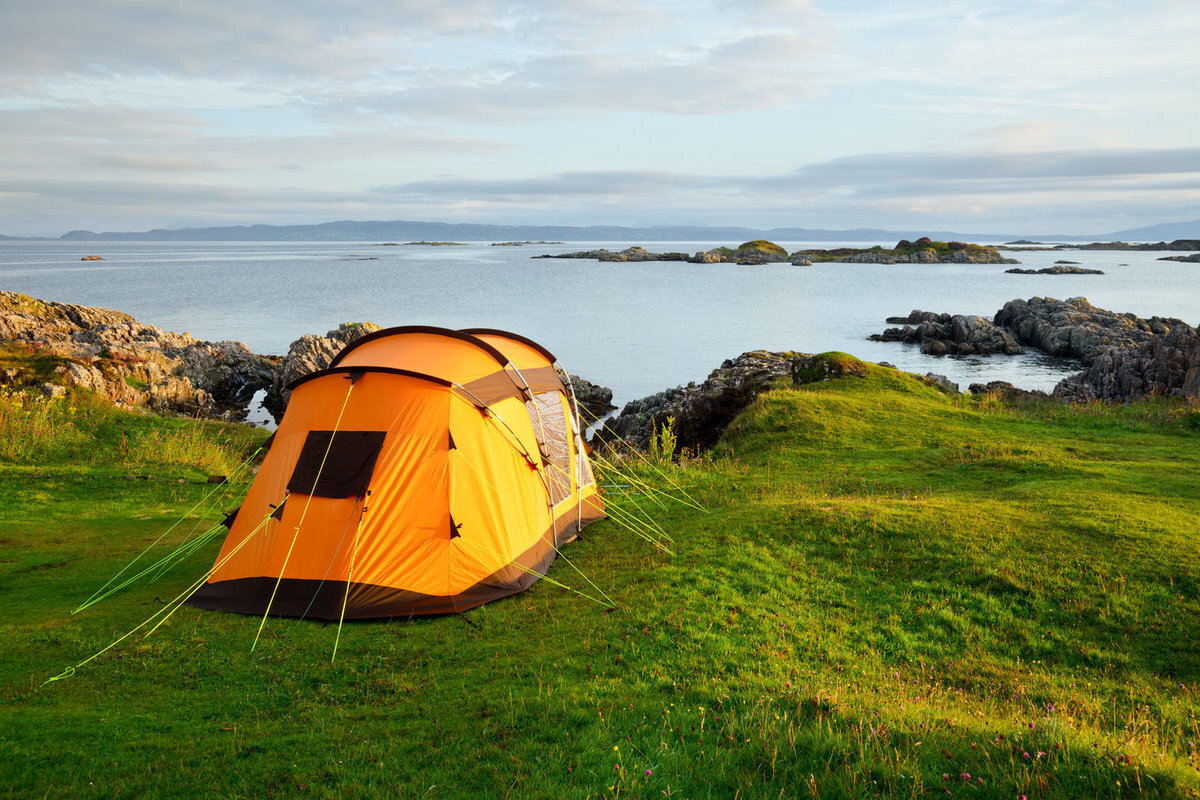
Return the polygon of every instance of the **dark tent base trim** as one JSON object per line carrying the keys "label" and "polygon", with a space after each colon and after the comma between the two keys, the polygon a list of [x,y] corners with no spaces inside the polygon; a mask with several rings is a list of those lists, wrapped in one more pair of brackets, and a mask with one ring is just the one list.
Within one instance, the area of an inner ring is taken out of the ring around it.
{"label": "dark tent base trim", "polygon": [[[314,619],[326,621],[401,618],[459,613],[525,590],[547,572],[558,552],[548,544],[548,534],[507,566],[462,592],[451,596],[425,594],[393,587],[351,582],[348,595],[346,581],[264,577],[244,578],[206,583],[185,602],[192,607],[251,615],[264,615],[270,603],[270,616]],[[573,520],[565,527],[559,526],[559,545],[575,538],[579,529]],[[585,504],[582,520],[584,526],[604,515],[593,506]]]}

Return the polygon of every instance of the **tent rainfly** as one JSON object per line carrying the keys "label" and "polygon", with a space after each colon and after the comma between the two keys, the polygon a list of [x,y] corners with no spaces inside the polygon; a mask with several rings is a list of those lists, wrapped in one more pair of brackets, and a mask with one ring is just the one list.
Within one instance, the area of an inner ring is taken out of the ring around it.
{"label": "tent rainfly", "polygon": [[188,601],[192,606],[251,614],[341,620],[455,613],[522,591],[544,575],[560,547],[605,514],[566,388],[553,367],[555,358],[541,346],[516,334],[484,329],[458,331],[422,326],[383,329],[345,346],[328,367],[293,383],[290,404],[243,504],[226,522],[230,529],[209,579]]}

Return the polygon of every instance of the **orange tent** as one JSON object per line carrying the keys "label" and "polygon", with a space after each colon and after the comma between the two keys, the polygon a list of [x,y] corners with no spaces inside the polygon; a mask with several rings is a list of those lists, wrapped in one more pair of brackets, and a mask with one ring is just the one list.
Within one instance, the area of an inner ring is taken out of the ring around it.
{"label": "orange tent", "polygon": [[238,612],[337,620],[454,613],[521,591],[545,574],[560,546],[574,539],[583,526],[605,515],[566,388],[553,367],[555,357],[535,343],[512,333],[479,329],[460,331],[413,326],[384,329],[344,347],[328,368],[294,382],[289,406],[243,505],[227,523],[231,527],[209,580],[187,601],[194,606]]}

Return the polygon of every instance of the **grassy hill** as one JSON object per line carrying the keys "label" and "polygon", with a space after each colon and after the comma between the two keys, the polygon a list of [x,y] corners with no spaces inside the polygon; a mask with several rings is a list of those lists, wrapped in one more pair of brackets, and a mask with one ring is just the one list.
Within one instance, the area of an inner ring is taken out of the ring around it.
{"label": "grassy hill", "polygon": [[[236,467],[263,435],[240,428],[118,412],[80,399],[73,406],[0,399],[0,797],[1200,797],[1200,411],[1175,400],[1119,407],[1012,406],[999,399],[944,396],[914,377],[869,365],[864,376],[767,393],[741,416],[714,452],[679,464],[627,464],[602,476],[618,514],[646,508],[673,539],[669,553],[610,520],[592,526],[560,559],[550,577],[581,592],[596,594],[580,572],[617,602],[615,609],[542,581],[527,592],[457,618],[348,624],[330,663],[337,625],[270,619],[251,653],[259,619],[181,608],[151,636],[134,635],[78,669],[73,677],[42,685],[46,679],[90,657],[164,607],[212,564],[215,540],[150,583],[141,583],[71,616],[79,604],[180,517],[189,518],[162,541],[175,543],[220,518],[195,509],[208,492],[207,475],[231,474],[230,493],[200,507],[231,510],[246,487]],[[633,489],[640,480],[695,497],[705,513]]]}

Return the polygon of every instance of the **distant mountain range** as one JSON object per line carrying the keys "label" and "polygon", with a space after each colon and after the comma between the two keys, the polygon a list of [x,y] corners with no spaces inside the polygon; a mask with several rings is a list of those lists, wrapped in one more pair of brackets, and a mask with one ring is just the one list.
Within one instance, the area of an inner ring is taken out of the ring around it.
{"label": "distant mountain range", "polygon": [[[72,231],[57,238],[66,241],[407,241],[415,240],[466,241],[743,241],[762,238],[783,241],[894,241],[928,236],[940,240],[988,241],[1021,239],[1058,242],[1127,241],[1165,241],[1200,238],[1200,220],[1157,225],[1093,235],[972,234],[952,231],[861,229],[845,230],[790,228],[757,229],[740,227],[671,226],[634,227],[598,226],[503,225],[396,220],[392,221],[345,221],[289,226],[262,225],[150,230],[145,232],[110,232]],[[1,240],[27,237],[0,236]]]}

